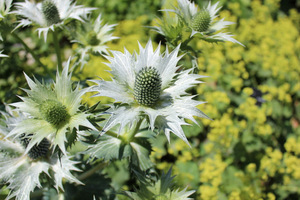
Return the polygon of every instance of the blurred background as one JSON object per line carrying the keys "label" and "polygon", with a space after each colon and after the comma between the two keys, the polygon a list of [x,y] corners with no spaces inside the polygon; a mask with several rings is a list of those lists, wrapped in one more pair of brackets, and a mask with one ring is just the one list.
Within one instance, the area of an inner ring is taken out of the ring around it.
{"label": "blurred background", "polygon": [[[220,0],[222,7],[218,16],[234,23],[228,29],[245,47],[229,42],[212,44],[199,40],[194,40],[190,43],[193,48],[201,51],[198,58],[199,74],[210,76],[202,80],[205,82],[194,88],[191,93],[198,94],[197,98],[208,103],[202,104],[198,107],[214,120],[198,119],[200,126],[195,125],[184,127],[187,136],[192,148],[188,146],[181,140],[173,137],[169,145],[164,135],[158,135],[151,158],[157,165],[157,169],[167,171],[172,165],[177,185],[195,190],[194,199],[213,200],[288,199],[292,200],[300,199],[300,52],[300,0]],[[108,43],[109,49],[123,51],[125,47],[131,52],[138,49],[138,41],[144,46],[150,37],[156,44],[166,42],[162,36],[146,27],[155,26],[157,18],[163,16],[161,9],[170,8],[177,3],[173,0],[78,0],[77,4],[98,8],[91,17],[96,18],[100,12],[105,23],[117,24],[113,35],[121,38]],[[0,43],[0,49],[10,57],[0,59],[0,98],[2,104],[19,101],[17,95],[23,95],[21,88],[27,88],[23,72],[30,76],[34,75],[39,79],[43,78],[48,79],[43,70],[15,39],[7,35],[4,42]],[[38,38],[34,28],[18,29],[19,37],[25,38],[25,42],[41,56],[41,61],[54,71],[56,67],[55,53],[50,38],[48,43]],[[107,66],[102,63],[106,61],[101,55],[90,55],[90,59],[81,72],[74,76],[74,80],[81,81],[98,76],[105,79],[110,79]],[[126,188],[128,182],[125,169],[120,165],[116,164],[106,171],[111,177],[116,188]],[[78,46],[70,41],[67,35],[61,30],[60,44],[66,60]],[[189,58],[185,56],[179,63],[186,67],[192,67]],[[91,105],[99,100],[86,95],[84,101]],[[196,0],[200,8],[209,1]],[[110,99],[103,99],[104,103]]]}

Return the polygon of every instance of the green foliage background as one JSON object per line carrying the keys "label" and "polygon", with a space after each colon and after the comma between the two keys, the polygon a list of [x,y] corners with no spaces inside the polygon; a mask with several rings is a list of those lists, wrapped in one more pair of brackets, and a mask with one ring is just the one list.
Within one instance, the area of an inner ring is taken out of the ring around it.
{"label": "green foliage background", "polygon": [[[199,74],[210,76],[192,92],[199,94],[196,98],[208,102],[201,105],[200,109],[211,117],[213,121],[199,119],[200,126],[195,125],[185,128],[187,136],[193,148],[188,147],[183,141],[174,137],[169,145],[164,135],[159,135],[154,143],[154,150],[150,158],[157,164],[157,169],[166,171],[169,167],[173,165],[173,173],[177,175],[175,179],[178,186],[184,187],[188,184],[188,189],[197,189],[194,198],[203,200],[224,199],[235,200],[242,199],[300,199],[300,47],[300,24],[299,1],[271,0],[236,0],[220,2],[224,6],[219,16],[236,23],[228,28],[245,47],[228,42],[216,44],[193,40],[191,46],[202,51],[198,59]],[[146,27],[155,25],[155,17],[164,14],[158,10],[170,6],[175,1],[143,0],[132,1],[126,0],[111,0],[107,1],[79,0],[78,4],[100,8],[95,12],[95,18],[100,11],[106,22],[117,24],[114,35],[121,38],[108,44],[110,49],[123,51],[124,46],[131,52],[138,49],[137,40],[143,45],[151,38],[154,42],[164,44],[164,38]],[[10,52],[9,56],[16,59],[1,59],[0,78],[0,93],[1,101],[9,103],[17,100],[14,94],[22,94],[20,87],[26,88],[22,72],[29,74],[38,74],[38,78],[43,76],[43,71],[24,50],[21,45],[12,45],[15,41],[8,35],[3,47],[5,53]],[[95,78],[95,74],[105,79],[110,79],[104,58],[94,55],[76,79]],[[32,36],[31,29],[24,29],[23,36],[27,38],[27,42],[44,56],[42,62],[55,69],[53,52],[47,50],[48,46],[44,44],[42,40]],[[112,178],[112,185],[116,190],[130,188],[130,181],[126,175],[126,170],[118,162],[106,169],[106,173]],[[76,49],[75,43],[71,46],[67,38],[61,38],[66,60],[70,54],[69,48]],[[84,100],[91,105],[100,100],[86,96]],[[188,57],[184,57],[181,64],[186,67],[190,66]],[[208,2],[199,0],[197,5],[202,5]],[[104,102],[110,99],[100,99]],[[121,179],[120,172],[124,175]]]}

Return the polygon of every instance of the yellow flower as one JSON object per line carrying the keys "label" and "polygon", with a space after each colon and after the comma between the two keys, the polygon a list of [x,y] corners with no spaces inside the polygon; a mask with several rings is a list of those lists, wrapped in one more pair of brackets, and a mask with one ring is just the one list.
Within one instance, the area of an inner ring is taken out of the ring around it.
{"label": "yellow flower", "polygon": [[241,200],[240,195],[240,191],[232,191],[230,194],[228,199],[231,200]]}
{"label": "yellow flower", "polygon": [[276,196],[272,193],[269,193],[267,194],[268,200],[276,200]]}
{"label": "yellow flower", "polygon": [[218,187],[214,187],[207,185],[201,185],[199,188],[200,195],[200,199],[203,200],[217,200],[218,195],[217,194],[219,190]]}

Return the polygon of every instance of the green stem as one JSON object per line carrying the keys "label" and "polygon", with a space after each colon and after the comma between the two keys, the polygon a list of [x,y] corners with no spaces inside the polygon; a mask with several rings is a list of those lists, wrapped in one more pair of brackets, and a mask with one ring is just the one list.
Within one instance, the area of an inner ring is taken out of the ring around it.
{"label": "green stem", "polygon": [[113,137],[118,138],[118,134],[112,131],[106,131],[105,134]]}
{"label": "green stem", "polygon": [[[118,138],[118,134],[112,131],[109,131],[109,130],[104,133],[104,134],[117,138]],[[102,132],[103,128],[104,127],[98,126],[96,126],[97,130],[101,132]]]}
{"label": "green stem", "polygon": [[194,38],[190,37],[186,39],[182,44],[182,48],[185,50],[186,50],[188,43]]}
{"label": "green stem", "polygon": [[30,194],[30,198],[37,198],[43,196],[43,191],[44,190],[40,189],[38,190],[37,190],[33,192]]}
{"label": "green stem", "polygon": [[96,165],[96,166],[80,175],[80,176],[77,177],[78,180],[83,181],[85,179],[86,179],[91,176],[98,171],[108,165],[108,162],[103,162],[102,164],[102,162]]}
{"label": "green stem", "polygon": [[128,134],[126,137],[126,139],[129,143],[132,139],[133,137],[134,139],[134,137],[138,132],[140,129],[140,127],[144,118],[143,118],[139,119],[139,120],[136,125],[134,129],[130,132]]}
{"label": "green stem", "polygon": [[48,66],[46,66],[41,62],[39,58],[29,46],[19,37],[16,33],[12,32],[12,36],[14,37],[23,45],[27,52],[29,52],[38,64],[43,67],[44,71],[51,76],[51,78],[55,79],[55,76],[51,73],[47,67]]}
{"label": "green stem", "polygon": [[58,72],[61,73],[62,71],[62,64],[61,53],[58,41],[58,37],[56,31],[53,31],[53,41],[56,53],[57,58]]}

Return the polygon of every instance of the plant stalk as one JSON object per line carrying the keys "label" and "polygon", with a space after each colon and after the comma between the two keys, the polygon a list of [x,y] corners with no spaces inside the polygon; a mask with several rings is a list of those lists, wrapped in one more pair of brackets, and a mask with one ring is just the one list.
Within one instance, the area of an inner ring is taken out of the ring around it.
{"label": "plant stalk", "polygon": [[129,143],[132,139],[133,137],[134,139],[134,137],[138,132],[140,129],[141,123],[142,125],[143,118],[142,118],[140,119],[139,119],[134,129],[130,132],[128,134],[126,137],[126,139]]}
{"label": "plant stalk", "polygon": [[57,32],[55,31],[53,31],[53,41],[54,45],[57,58],[58,72],[61,73],[62,71],[62,64],[61,53],[59,45],[58,40]]}
{"label": "plant stalk", "polygon": [[27,52],[29,52],[38,64],[42,67],[43,67],[44,71],[51,76],[51,78],[55,79],[55,77],[45,65],[41,62],[39,58],[29,46],[19,37],[16,33],[12,32],[12,36],[14,37],[23,45]]}
{"label": "plant stalk", "polygon": [[109,162],[102,162],[96,165],[96,166],[80,175],[80,176],[77,177],[78,180],[82,181],[93,175],[95,173],[101,169],[102,169],[109,164],[107,163]]}

